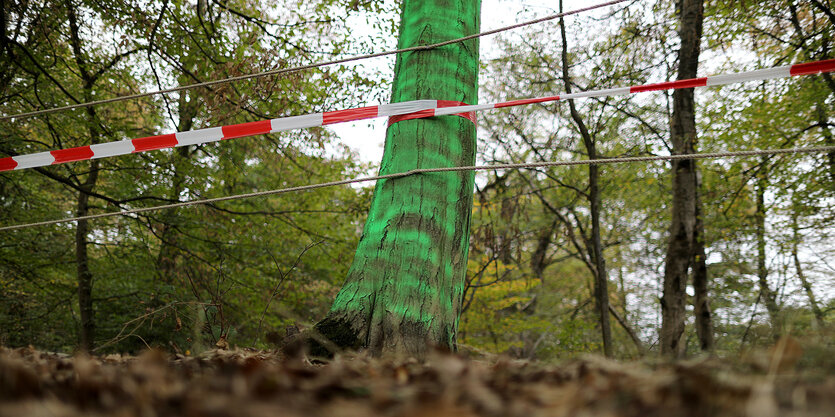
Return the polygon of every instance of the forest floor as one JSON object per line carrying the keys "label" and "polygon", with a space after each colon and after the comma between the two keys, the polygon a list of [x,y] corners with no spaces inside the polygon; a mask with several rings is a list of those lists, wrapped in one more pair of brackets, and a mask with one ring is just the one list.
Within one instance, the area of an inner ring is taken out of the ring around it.
{"label": "forest floor", "polygon": [[240,349],[211,351],[192,357],[149,351],[137,356],[112,355],[93,357],[46,353],[31,348],[9,349],[0,347],[0,416],[144,416],[410,416],[414,417],[483,416],[824,416],[835,416],[835,376],[825,370],[810,374],[796,372],[797,355],[790,349],[763,353],[762,359],[745,362],[707,358],[675,362],[617,362],[595,357],[584,357],[550,365],[499,358],[471,359],[457,355],[437,353],[421,364],[414,360],[373,359],[361,356],[340,356],[326,363],[312,363],[302,356],[287,357],[277,352]]}

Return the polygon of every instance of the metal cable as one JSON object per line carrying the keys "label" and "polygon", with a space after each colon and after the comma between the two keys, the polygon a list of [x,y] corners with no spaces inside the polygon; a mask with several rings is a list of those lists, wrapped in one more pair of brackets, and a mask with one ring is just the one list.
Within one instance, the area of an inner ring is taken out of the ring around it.
{"label": "metal cable", "polygon": [[523,22],[443,42],[357,56],[335,60],[321,62],[294,67],[267,71],[181,86],[148,92],[81,103],[6,116],[0,116],[0,121],[14,118],[22,118],[68,110],[140,98],[160,94],[164,94],[224,83],[296,72],[309,69],[396,54],[407,52],[428,50],[522,27],[592,10],[624,2],[630,0],[613,0],[608,2]]}
{"label": "metal cable", "polygon": [[593,165],[669,160],[701,159],[798,153],[816,153],[835,152],[835,146],[823,146],[819,147],[810,147],[705,153],[662,156],[647,156],[608,158],[590,160],[562,161],[484,165],[436,168],[421,168],[399,173],[366,177],[264,191],[176,203],[97,214],[0,227],[0,231],[15,230],[39,226],[133,214],[166,209],[213,203],[232,200],[288,193],[349,184],[406,177],[418,174],[445,172],[474,171],[514,169],[525,169],[560,166]]}

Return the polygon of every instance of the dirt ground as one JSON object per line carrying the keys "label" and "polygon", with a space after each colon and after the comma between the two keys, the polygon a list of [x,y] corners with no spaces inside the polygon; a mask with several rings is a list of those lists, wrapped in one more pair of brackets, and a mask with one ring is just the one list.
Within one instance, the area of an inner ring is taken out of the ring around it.
{"label": "dirt ground", "polygon": [[425,417],[466,416],[742,416],[835,416],[835,376],[800,377],[792,369],[791,357],[774,359],[762,369],[711,359],[671,363],[621,363],[594,357],[570,360],[556,366],[498,358],[490,360],[467,359],[458,355],[435,353],[424,364],[413,360],[373,359],[361,356],[341,356],[326,363],[313,363],[301,356],[287,357],[279,353],[239,349],[210,351],[196,357],[172,356],[152,350],[138,356],[111,355],[100,357],[73,356],[45,353],[31,348],[9,349],[0,347],[0,416],[139,416],[143,417],[164,416],[402,416]]}

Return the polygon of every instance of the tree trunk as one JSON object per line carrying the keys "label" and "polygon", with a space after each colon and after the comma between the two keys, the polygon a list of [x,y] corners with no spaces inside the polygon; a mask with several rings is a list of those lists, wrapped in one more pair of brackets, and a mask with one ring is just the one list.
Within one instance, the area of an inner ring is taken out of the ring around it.
{"label": "tree trunk", "polygon": [[514,231],[512,226],[512,221],[515,214],[517,202],[515,198],[507,198],[503,197],[501,201],[500,218],[501,223],[498,228],[497,239],[498,259],[506,265],[513,263],[513,250],[512,243],[514,239]]}
{"label": "tree trunk", "polygon": [[[80,347],[82,351],[89,352],[94,346],[95,327],[92,294],[93,277],[89,267],[88,244],[89,224],[87,220],[79,220],[77,223],[75,237],[79,308],[81,320]],[[90,170],[77,196],[76,215],[80,217],[89,215],[89,196],[96,184],[99,173],[99,160],[92,160],[89,164]],[[88,133],[91,138],[91,144],[99,143],[99,130],[97,126],[95,110],[89,106],[86,111],[88,119]],[[93,98],[89,88],[85,93],[85,100],[89,101]]]}
{"label": "tree trunk", "polygon": [[[79,309],[81,318],[81,325],[79,341],[81,351],[90,351],[94,346],[95,325],[92,295],[93,277],[89,265],[89,261],[87,239],[89,231],[89,224],[87,220],[78,220],[75,235]],[[68,3],[68,18],[70,30],[70,40],[74,58],[78,67],[79,75],[83,83],[83,96],[85,103],[93,100],[94,86],[101,73],[95,75],[90,69],[83,52],[76,11],[72,4]],[[77,198],[76,215],[80,217],[89,215],[89,197],[95,187],[99,174],[99,160],[92,160],[89,164],[90,168],[85,180],[80,186]],[[87,129],[91,144],[98,144],[101,140],[101,131],[95,108],[87,107],[85,111],[87,119]]]}
{"label": "tree trunk", "polygon": [[645,354],[646,350],[643,343],[628,323],[627,323],[625,318],[621,316],[613,306],[609,305],[609,312],[614,316],[616,320],[621,326],[633,342],[634,346],[635,345],[639,355],[643,356]]}
{"label": "tree trunk", "polygon": [[824,324],[824,315],[818,304],[810,283],[805,276],[798,254],[798,248],[800,239],[797,213],[795,212],[792,216],[792,230],[793,234],[792,239],[792,248],[791,252],[797,275],[806,293],[809,300],[810,306],[815,318],[815,322],[819,328],[822,328]]}
{"label": "tree trunk", "polygon": [[[176,220],[177,209],[169,209],[164,212],[162,216],[163,225],[160,234],[160,247],[156,261],[157,275],[164,283],[172,283],[176,265],[176,260],[178,253],[176,231],[172,223]],[[187,161],[189,153],[187,146],[175,148],[172,158],[173,169],[171,193],[169,197],[172,200],[178,200],[184,188],[185,177],[180,166]],[[178,124],[178,131],[182,132],[192,130],[198,102],[194,97],[191,101],[185,100],[189,92],[182,92],[178,102],[179,119]],[[180,85],[187,83],[187,79],[181,79]]]}
{"label": "tree trunk", "polygon": [[[92,284],[93,278],[89,266],[87,239],[89,229],[88,220],[79,220],[76,227],[75,236],[78,296],[81,324],[79,343],[80,350],[88,352],[93,348],[95,331],[92,295]],[[89,214],[89,194],[95,185],[98,175],[98,161],[93,159],[90,163],[90,173],[83,185],[84,191],[78,192],[76,212],[76,216],[85,216]]]}
{"label": "tree trunk", "polygon": [[761,296],[767,309],[775,338],[780,334],[782,330],[779,318],[779,309],[776,302],[776,294],[770,289],[767,278],[768,272],[766,265],[766,255],[765,225],[766,209],[764,199],[767,182],[766,173],[767,165],[767,161],[763,158],[757,174],[756,183],[756,228],[757,254],[757,273]]}
{"label": "tree trunk", "polygon": [[[314,327],[319,334],[342,348],[366,348],[373,354],[389,353],[423,357],[428,345],[439,345],[454,349],[466,272],[474,179],[473,171],[424,174],[377,182],[367,221],[347,278],[328,315]],[[458,115],[398,121],[390,119],[380,174],[396,173],[418,168],[461,166],[474,164],[476,130],[473,121]],[[478,41],[474,39],[432,50],[399,54],[396,63],[392,102],[425,99],[451,100],[475,104],[477,99]],[[479,29],[480,0],[453,1],[447,0],[406,0],[402,2],[399,48],[428,44],[476,33]],[[326,354],[323,346],[313,342],[312,354]]]}
{"label": "tree trunk", "polygon": [[[162,215],[162,228],[159,234],[160,246],[156,261],[156,276],[164,283],[172,283],[176,267],[176,259],[178,254],[177,241],[177,234],[173,223],[176,219],[177,209],[168,209]],[[177,200],[184,189],[183,183],[184,179],[178,168],[179,162],[178,160],[187,158],[188,151],[187,147],[181,147],[174,150],[173,160],[174,168],[172,178],[172,186],[169,198],[172,200]]]}
{"label": "tree trunk", "polygon": [[[824,144],[827,146],[835,145],[835,140],[829,128],[829,121],[823,104],[819,103],[816,106],[816,112],[818,117],[818,121],[824,140]],[[827,153],[828,161],[828,169],[831,181],[833,185],[832,189],[835,189],[835,151]]]}
{"label": "tree trunk", "polygon": [[11,83],[10,82],[15,75],[15,71],[10,71],[9,69],[15,60],[10,41],[7,28],[9,21],[7,14],[8,12],[4,1],[2,7],[0,7],[0,96],[5,97]]}
{"label": "tree trunk", "polygon": [[[608,283],[608,276],[603,255],[600,233],[600,220],[601,200],[599,186],[599,167],[595,165],[588,165],[589,179],[589,191],[587,196],[590,206],[592,224],[591,241],[592,246],[590,254],[594,265],[594,294],[604,353],[608,357],[612,357],[612,342],[609,316]],[[595,140],[591,135],[576,108],[573,99],[568,99],[571,116],[577,126],[588,154],[588,159],[597,159]],[[568,69],[569,65],[564,20],[560,17],[560,29],[563,43],[562,52],[562,72],[566,93],[570,95],[572,91]],[[562,0],[560,0],[560,12],[562,12]]]}
{"label": "tree trunk", "polygon": [[709,279],[706,264],[706,256],[704,244],[704,227],[701,209],[702,208],[698,190],[701,184],[697,183],[696,186],[697,191],[695,236],[694,237],[693,276],[695,324],[701,351],[711,352],[714,348],[714,341],[712,317],[709,301]]}
{"label": "tree trunk", "polygon": [[530,266],[534,276],[539,280],[543,280],[544,271],[549,264],[547,257],[547,252],[551,244],[557,222],[556,219],[551,225],[540,232],[536,240],[537,244],[536,248],[531,256],[530,262]]}
{"label": "tree trunk", "polygon": [[[684,347],[681,343],[685,327],[685,316],[686,288],[689,270],[696,254],[696,241],[702,234],[697,229],[699,209],[697,167],[694,160],[679,160],[672,162],[672,215],[668,247],[665,259],[663,294],[661,301],[662,323],[660,334],[661,353],[665,355],[678,357],[684,353]],[[680,0],[677,4],[680,21],[679,35],[681,40],[681,45],[678,56],[679,69],[678,80],[695,78],[697,73],[703,17],[703,0]],[[695,107],[694,92],[692,88],[673,91],[673,109],[670,126],[673,154],[690,154],[695,153],[697,139],[695,120]]]}
{"label": "tree trunk", "polygon": [[[589,165],[589,181],[590,185],[589,198],[590,202],[592,219],[592,243],[594,256],[593,259],[595,266],[596,273],[595,282],[595,293],[596,307],[598,311],[604,350],[604,354],[608,357],[612,356],[612,345],[611,332],[609,320],[609,313],[608,273],[605,264],[605,260],[603,256],[600,234],[600,194],[598,186],[598,167],[595,165]],[[596,159],[596,153],[593,141],[588,149],[590,159]]]}

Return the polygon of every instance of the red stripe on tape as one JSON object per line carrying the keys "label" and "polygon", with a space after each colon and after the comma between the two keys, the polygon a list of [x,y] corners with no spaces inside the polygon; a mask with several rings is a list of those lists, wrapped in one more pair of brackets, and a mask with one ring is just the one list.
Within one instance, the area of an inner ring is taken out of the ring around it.
{"label": "red stripe on tape", "polygon": [[13,170],[18,164],[17,160],[16,162],[12,157],[6,157],[4,158],[0,158],[0,171],[2,171]]}
{"label": "red stripe on tape", "polygon": [[398,115],[390,116],[388,120],[388,126],[400,121],[431,117],[434,116],[434,109],[429,109],[402,115]]}
{"label": "red stripe on tape", "polygon": [[437,100],[437,108],[445,108],[449,107],[464,106],[468,104],[459,101],[445,100]]}
{"label": "red stripe on tape", "polygon": [[153,136],[134,139],[132,141],[134,148],[133,153],[141,152],[143,151],[160,149],[173,147],[178,143],[175,134],[167,134],[163,135]]}
{"label": "red stripe on tape", "polygon": [[790,66],[790,76],[813,74],[835,71],[835,59],[821,61],[808,63],[797,64]]}
{"label": "red stripe on tape", "polygon": [[669,82],[650,84],[638,86],[634,86],[630,88],[630,93],[674,89],[678,89],[698,87],[706,86],[707,81],[707,77],[701,77],[692,79],[680,80]]}
{"label": "red stripe on tape", "polygon": [[[466,106],[467,104],[462,102],[456,101],[442,100],[438,100],[438,107],[441,108],[447,107]],[[469,112],[453,114],[470,120],[473,124],[477,124],[475,112]]]}
{"label": "red stripe on tape", "polygon": [[495,104],[495,108],[500,108],[516,106],[538,103],[545,102],[555,101],[559,100],[559,96],[553,96],[549,97],[546,97],[530,99],[526,99],[514,100]]}
{"label": "red stripe on tape", "polygon": [[[431,117],[435,115],[434,109],[429,109],[407,114],[390,116],[388,122],[388,126],[400,121]],[[467,105],[466,103],[456,101],[444,100],[437,100],[438,108],[462,106]],[[456,113],[454,115],[465,118],[476,124],[477,124],[475,112]]]}
{"label": "red stripe on tape", "polygon": [[54,158],[53,164],[57,164],[66,162],[70,162],[82,160],[86,160],[92,158],[94,154],[89,145],[79,147],[57,150],[50,151],[50,153]]}
{"label": "red stripe on tape", "polygon": [[270,133],[271,129],[271,120],[261,120],[263,121],[258,121],[226,126],[222,126],[223,140],[248,136],[262,134]]}
{"label": "red stripe on tape", "polygon": [[468,112],[464,113],[459,113],[454,115],[459,116],[469,120],[470,121],[475,125],[477,125],[476,113],[474,112]]}
{"label": "red stripe on tape", "polygon": [[323,125],[338,123],[348,121],[362,120],[363,119],[374,118],[378,116],[378,106],[368,106],[370,107],[365,107],[327,112],[323,113]]}

